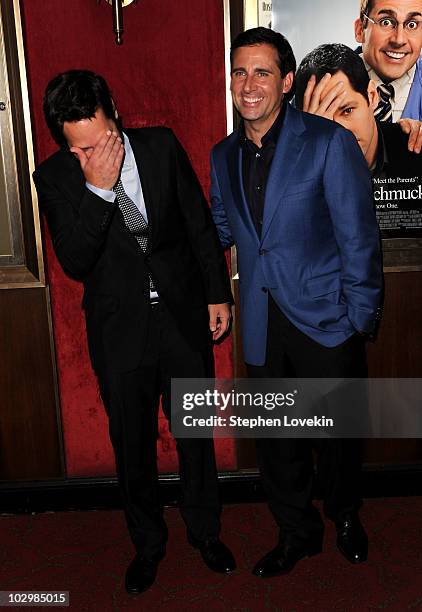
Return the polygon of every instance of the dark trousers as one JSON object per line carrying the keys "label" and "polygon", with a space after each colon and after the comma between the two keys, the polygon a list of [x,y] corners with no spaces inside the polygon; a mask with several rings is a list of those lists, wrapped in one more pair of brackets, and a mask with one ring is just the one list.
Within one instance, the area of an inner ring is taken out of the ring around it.
{"label": "dark trousers", "polygon": [[[100,389],[109,419],[109,431],[115,455],[118,479],[123,497],[124,509],[131,538],[138,552],[148,557],[161,556],[164,552],[167,539],[167,530],[159,497],[157,461],[158,414],[160,396],[165,416],[170,419],[171,377],[213,377],[213,357],[211,344],[202,351],[195,351],[186,342],[176,327],[172,317],[163,304],[151,305],[147,346],[140,366],[133,371],[122,373],[108,372],[106,376],[99,376]],[[186,526],[190,542],[195,544],[208,538],[218,536],[220,529],[220,509],[213,439],[176,439],[182,495],[180,510]]]}
{"label": "dark trousers", "polygon": [[[280,528],[280,538],[299,544],[306,540],[321,543],[324,525],[318,511],[312,504],[312,498],[314,473],[313,448],[317,449],[317,477],[323,494],[325,515],[334,520],[339,520],[347,514],[357,512],[361,504],[359,481],[360,477],[362,444],[360,440],[352,439],[256,439],[257,459],[270,508]],[[248,376],[256,378],[346,378],[350,377],[363,378],[367,376],[367,371],[364,341],[360,334],[355,334],[343,343],[333,348],[327,348],[315,342],[295,327],[279,309],[270,295],[266,363],[262,366],[248,365]]]}

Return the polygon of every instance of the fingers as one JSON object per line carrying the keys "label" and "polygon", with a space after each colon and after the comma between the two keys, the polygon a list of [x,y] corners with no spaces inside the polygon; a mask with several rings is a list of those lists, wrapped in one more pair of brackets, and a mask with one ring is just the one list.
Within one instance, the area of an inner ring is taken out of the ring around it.
{"label": "fingers", "polygon": [[214,333],[216,331],[217,327],[217,315],[216,311],[212,311],[209,307],[209,325],[210,331]]}
{"label": "fingers", "polygon": [[419,154],[422,149],[422,124],[419,120],[406,119],[408,118],[399,120],[400,126],[404,133],[409,134],[408,145],[408,150],[415,153]]}
{"label": "fingers", "polygon": [[329,88],[329,83],[331,78],[331,74],[327,73],[317,84],[315,75],[312,75],[309,80],[305,92],[303,110],[307,112],[333,120],[335,114],[345,99],[344,83],[341,81],[333,87]]}
{"label": "fingers", "polygon": [[112,189],[118,178],[124,154],[124,146],[121,138],[117,131],[106,130],[93,148],[88,160],[83,169],[87,182],[100,188],[105,189]]}
{"label": "fingers", "polygon": [[99,139],[94,148],[94,151],[98,157],[99,156],[105,155],[108,157],[110,147],[116,139],[118,135],[116,131],[106,130]]}
{"label": "fingers", "polygon": [[308,81],[307,86],[304,93],[303,102],[303,108],[302,110],[306,112],[310,112],[309,110],[313,93],[316,85],[316,79],[315,75],[311,75],[310,79]]}
{"label": "fingers", "polygon": [[403,118],[405,119],[400,119],[398,122],[403,132],[409,134],[411,131],[411,120],[409,119]]}
{"label": "fingers", "polygon": [[231,317],[231,309],[229,304],[208,304],[209,316],[209,327],[213,335],[213,341],[218,340],[224,334],[229,330]]}
{"label": "fingers", "polygon": [[328,92],[321,103],[319,110],[319,115],[329,119],[333,120],[336,113],[345,100],[346,94],[343,88],[343,83],[338,83],[335,87]]}
{"label": "fingers", "polygon": [[316,111],[318,111],[322,101],[323,93],[327,85],[331,78],[331,74],[327,73],[316,85],[316,78],[314,74],[313,76],[315,84],[309,102],[309,108],[308,112],[315,114],[320,114]]}
{"label": "fingers", "polygon": [[215,332],[213,334],[213,340],[217,340],[226,333],[229,329],[230,322],[231,318],[230,316],[222,315],[221,314],[217,321],[217,328]]}
{"label": "fingers", "polygon": [[107,155],[108,153],[108,160],[111,165],[115,167],[117,165],[119,169],[123,158],[124,148],[122,141],[119,135],[114,132],[110,135],[109,141],[107,145],[104,150],[104,154]]}
{"label": "fingers", "polygon": [[114,132],[107,131],[108,139],[105,144],[103,151],[103,155],[113,163],[116,156],[122,144],[122,141],[118,133],[113,131]]}
{"label": "fingers", "polygon": [[414,151],[414,147],[417,139],[417,136],[419,132],[419,128],[415,129],[413,125],[410,128],[408,143],[408,149],[411,153],[412,152]]}
{"label": "fingers", "polygon": [[413,152],[418,154],[421,153],[422,147],[422,123],[420,123],[415,142],[413,146]]}
{"label": "fingers", "polygon": [[95,146],[93,150],[92,156],[97,159],[103,159],[101,160],[106,161],[110,160],[112,164],[122,143],[122,141],[118,133],[114,131],[107,130],[103,135]]}

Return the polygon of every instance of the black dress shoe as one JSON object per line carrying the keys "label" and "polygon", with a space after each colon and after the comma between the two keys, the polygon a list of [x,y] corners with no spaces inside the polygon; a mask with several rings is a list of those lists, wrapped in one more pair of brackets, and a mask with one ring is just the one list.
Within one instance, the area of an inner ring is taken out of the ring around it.
{"label": "black dress shoe", "polygon": [[236,563],[233,555],[226,545],[217,538],[210,538],[196,545],[200,552],[203,560],[207,567],[213,571],[221,573],[228,573],[232,571],[236,568]]}
{"label": "black dress shoe", "polygon": [[125,578],[125,587],[127,592],[131,594],[138,594],[143,592],[150,588],[154,582],[157,574],[157,569],[161,556],[155,557],[153,559],[149,559],[139,554],[137,554],[128,567]]}
{"label": "black dress shoe", "polygon": [[299,560],[315,555],[321,552],[322,548],[320,543],[310,544],[302,546],[294,545],[285,542],[281,543],[268,553],[256,564],[252,572],[255,575],[263,578],[267,578],[285,574],[291,571]]}
{"label": "black dress shoe", "polygon": [[361,563],[367,561],[368,551],[368,537],[357,515],[349,515],[340,521],[336,521],[337,539],[337,546],[339,550],[348,561],[355,564]]}

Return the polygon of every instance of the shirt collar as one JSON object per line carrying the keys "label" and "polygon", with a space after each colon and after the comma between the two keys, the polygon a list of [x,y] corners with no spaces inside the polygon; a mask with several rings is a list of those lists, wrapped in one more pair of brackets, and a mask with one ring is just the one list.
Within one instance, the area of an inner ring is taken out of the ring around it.
{"label": "shirt collar", "polygon": [[[395,97],[398,93],[402,88],[412,84],[413,82],[416,69],[416,64],[415,64],[399,78],[389,82],[394,87]],[[363,53],[359,55],[363,60],[369,76],[374,82],[377,87],[384,82],[378,75],[372,67],[367,63],[363,57]]]}
{"label": "shirt collar", "polygon": [[[286,102],[283,102],[280,111],[272,125],[266,133],[261,139],[262,147],[266,147],[270,144],[276,145],[278,140],[283,123],[286,112],[286,107],[285,109]],[[258,148],[253,141],[246,136],[243,119],[239,128],[239,141],[242,146],[247,146],[251,144]]]}
{"label": "shirt collar", "polygon": [[122,172],[128,172],[132,170],[136,167],[136,164],[132,148],[129,140],[126,134],[122,131],[124,144],[125,154],[122,167]]}

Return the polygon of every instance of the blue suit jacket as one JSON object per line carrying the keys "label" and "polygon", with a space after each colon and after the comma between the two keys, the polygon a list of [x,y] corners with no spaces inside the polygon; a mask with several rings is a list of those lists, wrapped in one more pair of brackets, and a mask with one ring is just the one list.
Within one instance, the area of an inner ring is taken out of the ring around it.
{"label": "blue suit jacket", "polygon": [[212,212],[223,247],[236,245],[238,257],[241,323],[245,361],[254,365],[262,365],[265,361],[267,330],[268,290],[284,313],[297,328],[322,345],[332,348],[344,341],[357,330],[370,332],[375,324],[382,288],[382,272],[379,235],[373,204],[372,191],[368,168],[354,136],[334,122],[301,112],[288,105],[272,164],[266,188],[262,235],[258,238],[244,194],[242,176],[242,154],[236,131],[214,147],[211,157],[211,192]]}
{"label": "blue suit jacket", "polygon": [[422,58],[419,58],[416,64],[416,68],[414,78],[405,107],[402,114],[402,118],[411,118],[419,120],[422,120]]}

